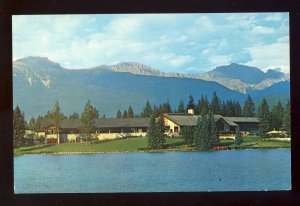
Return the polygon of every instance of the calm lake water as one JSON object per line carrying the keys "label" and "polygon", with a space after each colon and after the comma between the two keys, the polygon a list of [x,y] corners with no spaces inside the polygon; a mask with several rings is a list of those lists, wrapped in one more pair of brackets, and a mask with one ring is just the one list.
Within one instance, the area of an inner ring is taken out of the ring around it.
{"label": "calm lake water", "polygon": [[287,190],[291,188],[291,166],[290,149],[283,150],[252,150],[201,152],[182,152],[148,153],[109,154],[65,155],[27,155],[14,157],[14,181],[16,193],[74,193],[78,192],[85,193],[93,192],[97,193],[108,192],[165,192],[188,191],[235,191],[268,190]]}

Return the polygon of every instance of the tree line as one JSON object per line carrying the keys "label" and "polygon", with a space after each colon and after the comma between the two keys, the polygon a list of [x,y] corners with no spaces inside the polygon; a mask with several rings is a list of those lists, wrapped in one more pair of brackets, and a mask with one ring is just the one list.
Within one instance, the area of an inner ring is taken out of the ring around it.
{"label": "tree line", "polygon": [[[189,95],[188,103],[185,107],[184,101],[180,99],[177,109],[172,110],[169,100],[157,106],[151,106],[150,101],[147,99],[146,103],[140,114],[134,114],[131,104],[122,114],[120,110],[117,111],[116,118],[152,117],[156,118],[160,117],[163,113],[186,113],[188,109],[194,109],[195,115],[200,115],[219,114],[225,116],[237,116],[252,117],[257,116],[260,121],[260,126],[259,133],[262,138],[266,137],[266,132],[267,132],[273,129],[279,130],[280,129],[284,129],[290,137],[291,132],[290,113],[290,101],[284,108],[279,100],[270,110],[270,108],[265,98],[262,100],[256,114],[254,104],[249,94],[242,108],[238,101],[229,100],[225,101],[220,100],[215,91],[214,91],[210,102],[208,101],[207,96],[202,95],[196,104],[192,95]],[[91,134],[95,129],[95,121],[100,118],[105,118],[105,114],[101,117],[96,107],[92,106],[90,100],[88,100],[84,107],[84,111],[80,115],[75,112],[68,116],[64,115],[61,111],[58,101],[55,102],[52,111],[48,111],[46,115],[42,116],[40,115],[36,118],[32,117],[28,123],[25,121],[25,115],[17,105],[13,112],[13,118],[14,126],[13,130],[14,144],[15,147],[19,147],[24,141],[25,130],[28,129],[34,131],[42,129],[42,123],[46,120],[52,121],[57,128],[56,132],[58,135],[60,126],[63,120],[67,118],[80,120],[81,125],[79,129],[82,136],[87,140],[91,140]]]}

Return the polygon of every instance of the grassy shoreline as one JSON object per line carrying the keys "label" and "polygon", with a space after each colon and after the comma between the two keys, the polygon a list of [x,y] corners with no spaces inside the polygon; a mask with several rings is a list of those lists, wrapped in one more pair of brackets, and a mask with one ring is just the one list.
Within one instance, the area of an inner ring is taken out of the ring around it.
{"label": "grassy shoreline", "polygon": [[[132,138],[115,140],[107,141],[101,141],[93,142],[87,146],[86,143],[65,143],[57,145],[40,145],[24,147],[19,148],[14,150],[14,155],[17,156],[21,155],[44,154],[111,154],[118,153],[149,152],[188,152],[199,151],[192,147],[186,147],[184,144],[182,139],[178,138],[166,138],[166,143],[164,149],[154,150],[149,150],[147,147],[147,137]],[[290,142],[268,141],[262,141],[256,136],[249,137],[244,137],[244,142],[239,146],[235,145],[234,140],[221,140],[219,146],[226,146],[230,150],[237,150],[260,149],[286,149],[290,148]]]}

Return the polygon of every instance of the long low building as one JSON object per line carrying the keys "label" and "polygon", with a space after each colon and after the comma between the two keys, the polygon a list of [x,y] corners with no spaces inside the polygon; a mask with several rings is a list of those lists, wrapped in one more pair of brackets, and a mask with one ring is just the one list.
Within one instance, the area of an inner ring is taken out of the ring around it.
{"label": "long low building", "polygon": [[[259,129],[259,121],[257,117],[226,117],[219,115],[214,115],[214,120],[216,124],[217,128],[217,132],[225,134],[235,133],[235,132],[238,127],[240,131],[252,133],[257,133]],[[200,116],[201,115],[195,115],[191,113],[188,114],[184,113],[181,114],[177,113],[170,113],[166,114],[163,114],[164,125],[165,125],[167,132],[168,135],[173,136],[178,136],[183,127],[194,127],[197,125],[197,121]]]}
{"label": "long low building", "polygon": [[[104,119],[100,119],[96,120],[95,125],[96,129],[92,135],[93,138],[100,140],[111,139],[115,139],[122,138],[130,136],[135,137],[145,136],[146,135],[149,122],[150,118],[106,118]],[[58,136],[56,126],[50,121],[44,121],[42,125],[44,132],[45,141],[50,144],[54,144],[66,142],[78,142],[82,140],[80,133],[80,128],[81,124],[79,119],[66,119],[61,122],[60,129]],[[39,135],[42,136],[42,134]]]}
{"label": "long low building", "polygon": [[[146,136],[150,118],[107,118],[96,120],[95,124],[96,128],[92,135],[92,138],[100,140],[112,139],[116,139],[128,137],[141,137]],[[56,134],[56,126],[50,121],[44,121],[42,126],[43,130],[39,132],[39,136],[43,136],[46,142],[52,144],[67,142],[79,142],[83,140],[80,134],[80,128],[81,124],[79,119],[65,119],[61,124],[59,134]],[[237,128],[239,128],[242,133],[257,133],[259,129],[259,120],[255,117],[226,117],[219,115],[214,115],[214,120],[216,124],[218,133],[221,139],[222,136],[226,137],[230,134],[234,135]],[[190,113],[168,113],[162,114],[167,136],[178,136],[183,127],[194,127],[197,125],[197,121],[200,115],[194,115],[192,110]]]}

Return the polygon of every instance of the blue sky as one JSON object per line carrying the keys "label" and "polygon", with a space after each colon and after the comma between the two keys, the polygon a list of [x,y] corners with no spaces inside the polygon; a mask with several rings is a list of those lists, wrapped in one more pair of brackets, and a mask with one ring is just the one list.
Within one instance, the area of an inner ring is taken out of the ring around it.
{"label": "blue sky", "polygon": [[242,13],[220,14],[206,13],[202,14],[137,14],[81,15],[18,15],[12,17],[13,41],[13,60],[29,56],[38,56],[47,57],[51,60],[59,63],[64,67],[70,69],[88,68],[99,65],[109,65],[121,62],[139,62],[160,70],[187,73],[202,73],[213,69],[218,66],[236,63],[257,67],[264,70],[279,68],[285,73],[289,73],[289,20],[288,13]]}

